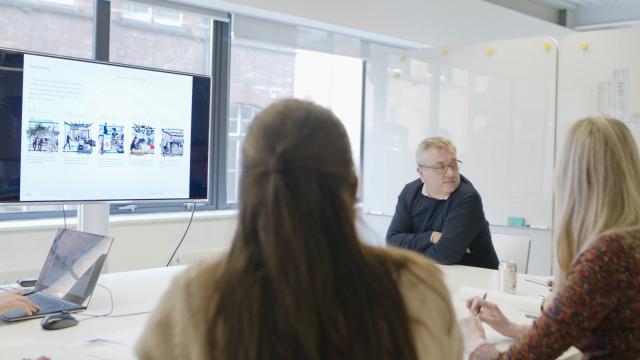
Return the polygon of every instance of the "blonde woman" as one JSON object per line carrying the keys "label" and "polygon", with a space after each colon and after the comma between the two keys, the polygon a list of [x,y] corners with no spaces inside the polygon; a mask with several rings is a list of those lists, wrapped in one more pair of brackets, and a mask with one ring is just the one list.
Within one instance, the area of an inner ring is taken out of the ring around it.
{"label": "blonde woman", "polygon": [[[532,326],[515,325],[504,316],[496,305],[477,298],[471,299],[468,304],[472,312],[480,310],[478,314],[460,322],[471,359],[554,359],[572,345],[580,349],[586,359],[637,359],[640,355],[640,160],[634,140],[628,128],[619,120],[598,117],[579,120],[571,127],[558,167],[556,182],[556,192],[558,220],[556,242],[559,269],[559,289],[550,305]],[[483,344],[484,334],[479,321],[485,322],[504,335],[515,338],[517,343],[501,354],[493,345]]]}

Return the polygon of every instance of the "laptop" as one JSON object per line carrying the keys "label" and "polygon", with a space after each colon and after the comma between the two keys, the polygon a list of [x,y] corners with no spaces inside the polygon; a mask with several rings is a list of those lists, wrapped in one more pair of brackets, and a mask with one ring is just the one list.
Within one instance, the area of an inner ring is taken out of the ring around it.
{"label": "laptop", "polygon": [[55,237],[34,289],[24,294],[35,304],[39,307],[39,311],[29,316],[23,310],[13,310],[0,315],[0,318],[6,321],[13,321],[41,317],[51,313],[85,310],[88,304],[88,300],[93,292],[113,241],[112,237],[99,235],[67,229],[59,229]]}

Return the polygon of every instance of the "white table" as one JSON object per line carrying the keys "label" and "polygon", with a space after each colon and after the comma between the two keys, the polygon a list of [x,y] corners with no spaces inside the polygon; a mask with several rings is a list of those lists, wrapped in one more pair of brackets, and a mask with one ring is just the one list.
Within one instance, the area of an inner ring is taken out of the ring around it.
{"label": "white table", "polygon": [[[455,296],[461,288],[466,287],[474,288],[485,291],[499,292],[499,273],[495,270],[458,265],[449,266],[441,265],[440,267],[444,275],[444,280],[452,297],[454,307],[459,318],[464,316],[468,316],[468,311],[460,301]],[[541,295],[548,295],[549,290],[546,286],[525,280],[533,276],[522,274],[517,274],[517,284],[516,291],[514,295],[529,299],[534,299],[542,303]],[[527,319],[524,313],[515,314],[505,311],[505,315],[513,321],[517,323],[529,324],[534,321],[531,319]],[[572,347],[557,359],[562,360],[567,360],[580,359],[581,355],[579,351]],[[505,351],[509,344],[504,343],[497,346],[501,350]],[[488,336],[491,330],[485,324],[485,330]],[[480,290],[477,295],[482,296]]]}
{"label": "white table", "polygon": [[[93,359],[108,358],[122,360],[133,359],[133,349],[129,346],[110,343],[84,343],[90,339],[95,339],[118,333],[125,335],[126,330],[136,330],[143,326],[149,317],[149,313],[155,306],[175,275],[184,270],[185,266],[168,267],[101,275],[98,284],[110,289],[113,299],[113,315],[136,313],[144,312],[142,314],[120,317],[103,317],[89,318],[82,314],[106,314],[112,308],[109,292],[101,286],[96,287],[86,311],[74,315],[81,320],[77,326],[53,331],[43,330],[40,325],[41,318],[11,323],[0,322],[0,359],[35,359],[40,356],[45,355],[52,359]],[[102,357],[96,356],[95,353],[107,355]]]}
{"label": "white table", "polygon": [[[462,286],[472,287],[486,290],[499,291],[499,273],[495,270],[480,268],[458,265],[439,265],[444,275],[444,280],[451,294],[455,294]],[[530,282],[525,280],[528,276],[524,274],[517,274],[517,282],[516,295],[534,298],[537,298],[539,294],[544,294],[548,291],[545,286]]]}
{"label": "white table", "polygon": [[[187,267],[176,267],[162,268],[107,274],[102,275],[95,290],[88,309],[83,313],[75,314],[76,318],[83,319],[78,326],[54,331],[43,330],[40,325],[40,318],[13,323],[0,323],[0,359],[35,359],[43,354],[53,359],[110,359],[125,360],[134,358],[133,347],[129,344],[95,341],[99,339],[129,338],[124,343],[133,343],[148,319],[149,313],[155,306],[175,275],[182,271]],[[455,294],[461,287],[466,286],[488,290],[498,290],[498,271],[462,266],[442,266],[445,281],[451,293]],[[517,295],[536,297],[545,290],[543,286],[525,281],[525,275],[519,274],[518,279]],[[82,314],[105,314],[112,308],[109,293],[103,286],[110,290],[114,300],[112,316],[125,314],[142,313],[123,317],[99,317],[87,319]],[[563,355],[562,359],[571,359],[575,352]]]}

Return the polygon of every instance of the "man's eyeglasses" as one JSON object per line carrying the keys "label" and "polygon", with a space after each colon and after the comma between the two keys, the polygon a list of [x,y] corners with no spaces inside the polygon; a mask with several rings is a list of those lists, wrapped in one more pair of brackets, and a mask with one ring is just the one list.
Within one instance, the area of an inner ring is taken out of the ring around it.
{"label": "man's eyeglasses", "polygon": [[450,164],[446,165],[442,164],[438,164],[433,166],[422,165],[418,164],[419,167],[430,169],[432,170],[439,175],[443,175],[447,172],[447,168],[450,168],[455,172],[459,171],[462,161],[460,160],[456,160],[456,161]]}

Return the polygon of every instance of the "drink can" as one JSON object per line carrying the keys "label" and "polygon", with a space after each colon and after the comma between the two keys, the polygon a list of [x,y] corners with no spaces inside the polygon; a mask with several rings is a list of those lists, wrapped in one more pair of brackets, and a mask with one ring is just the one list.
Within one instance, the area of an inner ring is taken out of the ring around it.
{"label": "drink can", "polygon": [[502,261],[499,265],[499,290],[506,293],[515,294],[516,290],[517,282],[517,264],[512,261]]}

